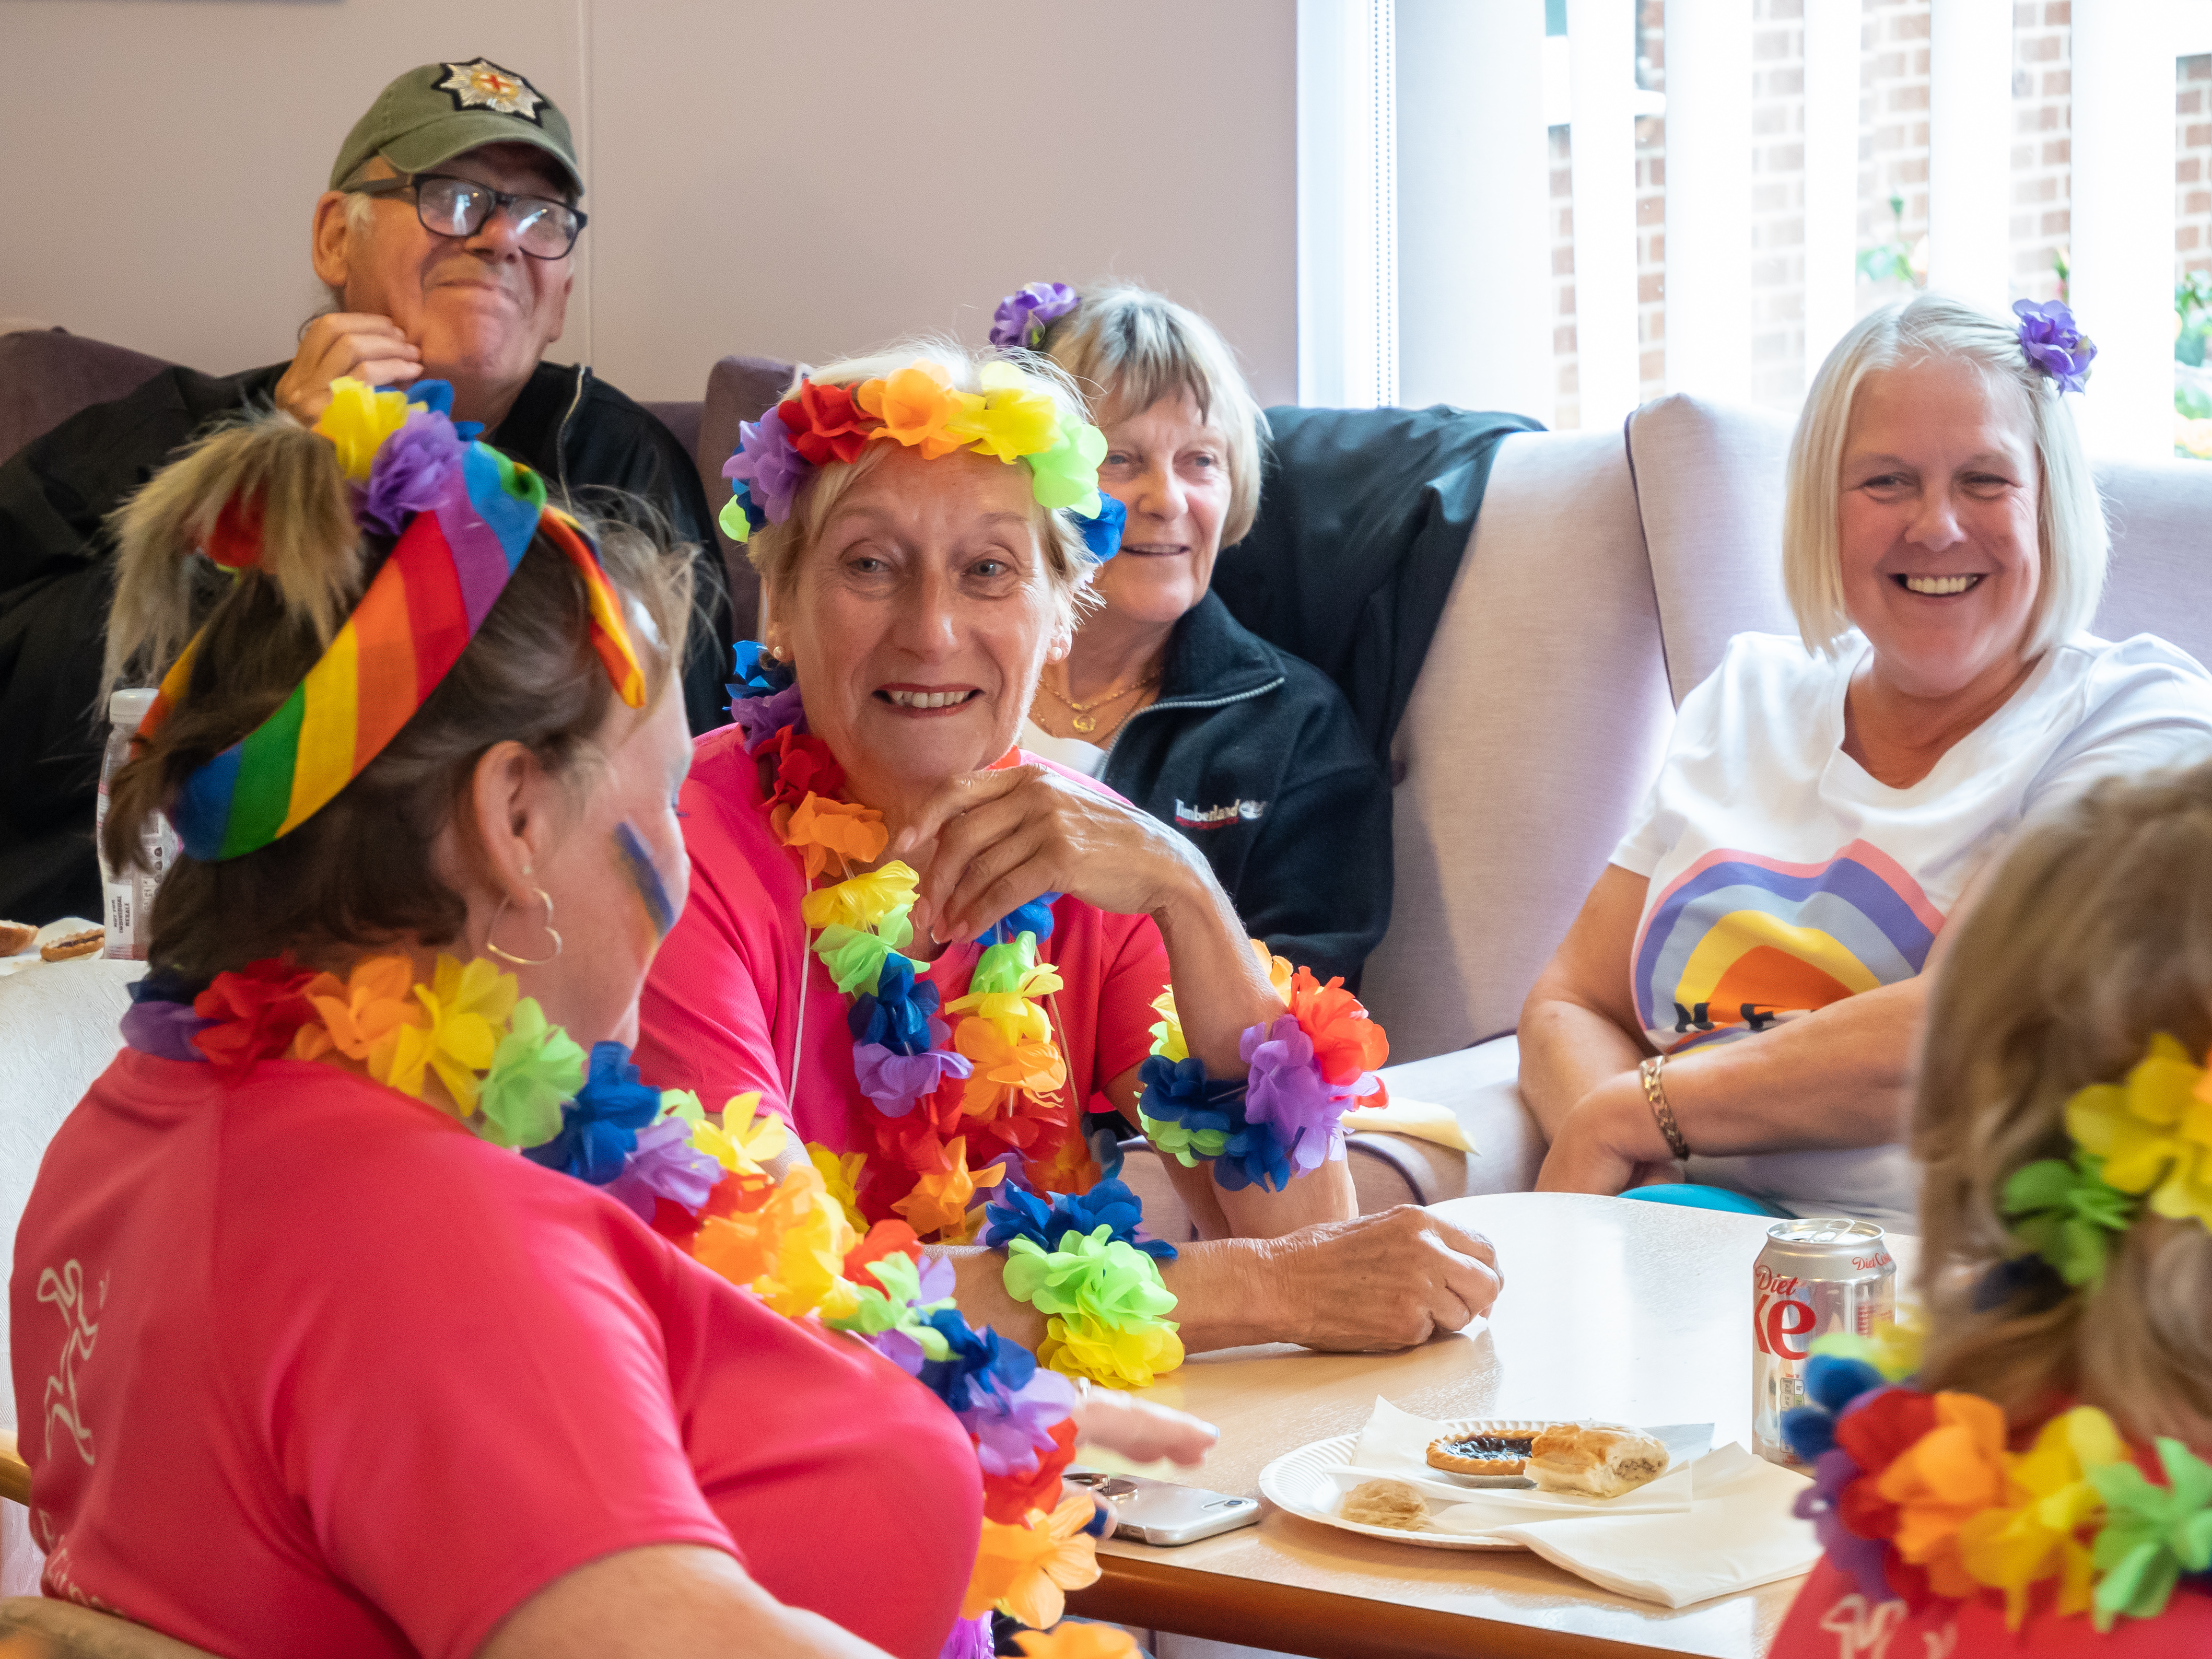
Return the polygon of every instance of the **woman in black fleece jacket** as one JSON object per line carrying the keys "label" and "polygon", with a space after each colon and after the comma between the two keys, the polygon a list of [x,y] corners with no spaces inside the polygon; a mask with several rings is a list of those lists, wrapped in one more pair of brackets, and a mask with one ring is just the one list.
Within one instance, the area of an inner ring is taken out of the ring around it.
{"label": "woman in black fleece jacket", "polygon": [[1316,668],[1249,633],[1208,590],[1216,556],[1249,531],[1257,511],[1262,417],[1224,343],[1203,319],[1157,295],[1123,286],[1087,292],[1039,283],[1002,305],[994,341],[1042,350],[1077,380],[1109,444],[1099,483],[1128,513],[1121,553],[1093,582],[1101,604],[1085,617],[1066,661],[1046,665],[1022,746],[1085,771],[1187,836],[1205,854],[1249,930],[1278,954],[1356,984],[1362,963],[1387,929],[1391,903],[1390,784],[1337,686]]}

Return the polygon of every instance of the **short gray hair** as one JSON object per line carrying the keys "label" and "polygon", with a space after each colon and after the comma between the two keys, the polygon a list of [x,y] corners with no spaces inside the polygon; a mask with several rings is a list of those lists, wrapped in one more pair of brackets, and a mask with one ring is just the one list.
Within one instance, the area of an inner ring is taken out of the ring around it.
{"label": "short gray hair", "polygon": [[1972,363],[1990,384],[2016,386],[2029,409],[2039,472],[2038,518],[2040,580],[2025,655],[2036,657],[2089,624],[2106,578],[2110,538],[2100,498],[2076,428],[2056,386],[2023,354],[2015,329],[1963,302],[1939,295],[1924,295],[1871,313],[1853,327],[1830,353],[1815,378],[1794,435],[1789,456],[1783,538],[1784,586],[1808,650],[1831,655],[1850,625],[1841,584],[1839,514],[1841,468],[1856,396],[1869,375],[1936,357]]}
{"label": "short gray hair", "polygon": [[1264,417],[1226,342],[1204,317],[1156,293],[1129,284],[1103,284],[1083,290],[1079,307],[1048,326],[1041,347],[1086,392],[1097,419],[1141,414],[1163,398],[1187,394],[1203,419],[1221,430],[1231,492],[1222,529],[1222,544],[1233,546],[1249,532],[1258,512]]}

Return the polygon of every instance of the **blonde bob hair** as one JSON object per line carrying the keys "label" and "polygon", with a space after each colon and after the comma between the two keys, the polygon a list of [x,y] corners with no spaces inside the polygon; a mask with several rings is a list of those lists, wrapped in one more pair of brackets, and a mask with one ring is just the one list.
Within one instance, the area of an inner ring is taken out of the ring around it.
{"label": "blonde bob hair", "polygon": [[1936,358],[1959,359],[1973,365],[1990,387],[2010,386],[2025,398],[2037,461],[2039,584],[2024,655],[2032,659],[2087,626],[2096,609],[2106,576],[2110,540],[2099,493],[2074,422],[2054,384],[2025,358],[2014,327],[1946,295],[1924,295],[1870,313],[1844,336],[1818,371],[1794,435],[1789,457],[1783,538],[1784,587],[1808,650],[1832,656],[1852,624],[1844,603],[1840,568],[1839,507],[1842,466],[1856,396],[1869,375]]}
{"label": "blonde bob hair", "polygon": [[1164,398],[1188,395],[1199,416],[1220,432],[1231,500],[1220,532],[1223,545],[1234,545],[1249,532],[1258,510],[1265,422],[1259,406],[1222,337],[1204,318],[1158,294],[1128,284],[1103,284],[1082,291],[1080,306],[1049,326],[1042,349],[1086,392],[1099,424],[1142,413]]}
{"label": "blonde bob hair", "polygon": [[[995,362],[1011,365],[1020,374],[1023,389],[1050,398],[1058,410],[1081,421],[1090,418],[1076,390],[1053,364],[1032,353],[991,349],[975,352],[951,342],[932,338],[905,343],[872,355],[800,372],[786,396],[797,396],[799,380],[849,388],[927,361],[944,368],[954,390],[979,392],[983,366]],[[815,469],[796,490],[788,518],[755,531],[744,547],[770,603],[788,598],[803,555],[813,545],[842,495],[880,464],[884,453],[899,447],[894,440],[870,441],[852,463],[832,460]],[[1045,572],[1062,620],[1072,626],[1088,596],[1093,564],[1072,514],[1034,503],[1034,522]]]}
{"label": "blonde bob hair", "polygon": [[2110,780],[2022,833],[1950,935],[1933,986],[1911,1140],[1923,1168],[1921,1279],[1930,1328],[1919,1387],[1978,1392],[2020,1418],[2069,1395],[2109,1411],[2131,1435],[2170,1435],[2199,1446],[2212,1439],[2212,1233],[2195,1219],[2167,1219],[2144,1208],[2109,1249],[2102,1286],[2063,1294],[2063,1285],[1989,1275],[2019,1252],[2001,1209],[2006,1181],[2027,1163],[2072,1155],[2064,1107],[2080,1088],[2122,1079],[2160,1031],[2200,1054],[2212,1043],[2212,763],[2138,780]]}

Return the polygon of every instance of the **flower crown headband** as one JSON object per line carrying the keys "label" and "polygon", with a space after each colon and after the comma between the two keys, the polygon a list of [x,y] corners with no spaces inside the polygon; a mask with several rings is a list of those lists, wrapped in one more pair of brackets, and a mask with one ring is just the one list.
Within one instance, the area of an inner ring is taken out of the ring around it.
{"label": "flower crown headband", "polygon": [[2075,1149],[2070,1158],[2039,1160],[2016,1170],[2003,1187],[1999,1203],[2024,1254],[2014,1261],[2038,1258],[2073,1289],[2101,1287],[2112,1241],[2129,1229],[2147,1206],[2153,1213],[2212,1228],[2212,1075],[2194,1063],[2180,1042],[2162,1031],[2152,1036],[2147,1052],[2118,1084],[2094,1084],[2075,1092],[2065,1104],[2064,1121]]}
{"label": "flower crown headband", "polygon": [[[266,846],[319,811],[372,762],[434,691],[477,633],[536,534],[543,533],[574,566],[587,586],[592,645],[617,694],[629,707],[642,707],[646,685],[615,593],[590,541],[567,514],[547,504],[544,483],[533,471],[459,433],[450,417],[451,386],[426,380],[401,393],[341,377],[314,431],[331,442],[353,491],[356,521],[365,530],[398,538],[353,612],[299,686],[252,732],[192,772],[168,807],[187,854],[202,862],[234,859]],[[222,506],[202,551],[234,574],[260,562],[258,504],[234,497]],[[205,630],[203,627],[165,676],[133,741],[149,739],[184,699]]]}
{"label": "flower crown headband", "polygon": [[855,461],[869,441],[890,438],[933,460],[962,449],[1029,465],[1035,500],[1046,509],[1072,511],[1092,561],[1102,563],[1118,551],[1126,514],[1120,502],[1100,493],[1096,477],[1107,446],[1100,429],[1066,412],[1011,363],[992,362],[981,367],[979,393],[956,390],[945,367],[927,358],[851,388],[801,379],[793,392],[756,422],[739,424],[739,447],[721,470],[734,489],[719,519],[724,532],[741,544],[762,525],[785,522],[799,488],[824,464]]}
{"label": "flower crown headband", "polygon": [[2084,391],[2089,366],[2098,353],[2094,343],[2081,332],[2070,309],[2061,301],[2039,304],[2021,300],[2011,307],[2019,320],[2015,332],[2026,360],[2053,381],[2060,393]]}

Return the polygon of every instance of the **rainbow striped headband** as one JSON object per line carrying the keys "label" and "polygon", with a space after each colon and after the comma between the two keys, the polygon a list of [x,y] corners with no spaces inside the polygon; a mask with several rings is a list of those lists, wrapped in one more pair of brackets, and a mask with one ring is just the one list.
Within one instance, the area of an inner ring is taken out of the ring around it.
{"label": "rainbow striped headband", "polygon": [[[403,518],[396,544],[355,610],[300,685],[258,728],[192,772],[169,807],[187,855],[204,863],[235,858],[263,848],[310,818],[370,764],[428,697],[475,636],[537,534],[542,533],[575,566],[588,590],[593,647],[621,700],[634,708],[643,705],[645,684],[616,594],[589,540],[566,514],[547,505],[544,483],[535,472],[483,444],[461,439],[443,414],[451,393],[441,383],[424,383],[403,394],[343,379],[334,383],[332,406],[314,429],[331,441],[356,492],[356,515],[372,524]],[[255,514],[224,507],[210,555],[231,568],[248,567],[258,555]],[[204,628],[168,671],[136,735],[149,738],[185,696]],[[249,547],[235,546],[243,520]]]}

